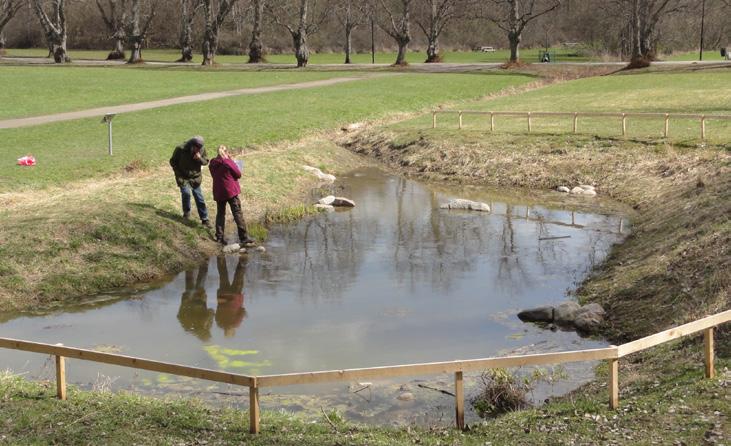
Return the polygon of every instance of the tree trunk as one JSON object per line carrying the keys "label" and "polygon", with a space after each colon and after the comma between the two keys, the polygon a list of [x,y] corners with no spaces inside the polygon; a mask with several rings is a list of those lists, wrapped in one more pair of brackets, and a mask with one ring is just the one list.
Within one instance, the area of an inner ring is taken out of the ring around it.
{"label": "tree trunk", "polygon": [[212,24],[207,24],[203,42],[203,60],[202,65],[206,66],[210,66],[214,65],[215,57],[217,49],[218,41],[218,29]]}
{"label": "tree trunk", "polygon": [[55,63],[66,63],[70,62],[70,58],[68,57],[66,48],[67,44],[66,39],[66,34],[62,35],[55,35],[51,38],[52,52],[52,56]]}
{"label": "tree trunk", "polygon": [[300,29],[292,35],[293,39],[293,43],[295,48],[295,55],[297,62],[297,67],[300,68],[306,67],[308,63],[310,53],[307,44],[307,37],[306,30]]}
{"label": "tree trunk", "polygon": [[344,48],[345,54],[345,59],[344,64],[351,64],[352,42],[352,27],[346,24],[345,31],[345,44]]}
{"label": "tree trunk", "polygon": [[397,40],[398,46],[398,51],[396,60],[394,65],[399,66],[404,66],[408,64],[406,60],[407,50],[410,39],[403,37]]}
{"label": "tree trunk", "polygon": [[441,56],[439,55],[438,42],[438,37],[435,30],[433,29],[428,36],[428,43],[426,52],[427,56],[425,63],[437,63],[441,62]]}
{"label": "tree trunk", "polygon": [[124,43],[126,37],[123,30],[119,30],[113,37],[114,43],[114,49],[107,55],[107,60],[122,60],[126,58],[124,47]]}
{"label": "tree trunk", "polygon": [[251,40],[249,46],[249,58],[248,63],[260,63],[264,62],[262,38],[262,25],[264,4],[264,0],[254,0],[254,17]]}
{"label": "tree trunk", "polygon": [[519,46],[521,41],[521,37],[522,37],[520,33],[516,31],[511,31],[508,36],[509,40],[510,48],[510,62],[515,63],[519,62],[520,58],[519,51]]}
{"label": "tree trunk", "polygon": [[6,49],[5,51],[6,46],[6,42],[4,34],[1,31],[0,33],[0,56],[4,56],[6,53]]}
{"label": "tree trunk", "polygon": [[144,61],[142,57],[142,47],[143,39],[139,36],[130,36],[129,41],[131,48],[130,56],[127,63],[134,64],[143,63]]}
{"label": "tree trunk", "polygon": [[177,62],[187,63],[191,62],[193,58],[192,35],[192,27],[188,19],[184,19],[183,27],[181,30],[180,42],[181,52],[181,58]]}

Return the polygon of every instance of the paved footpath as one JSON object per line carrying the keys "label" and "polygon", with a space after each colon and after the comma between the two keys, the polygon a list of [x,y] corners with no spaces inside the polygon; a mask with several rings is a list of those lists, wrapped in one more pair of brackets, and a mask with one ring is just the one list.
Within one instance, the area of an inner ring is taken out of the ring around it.
{"label": "paved footpath", "polygon": [[218,92],[205,93],[137,103],[102,107],[72,112],[68,112],[23,118],[0,120],[0,129],[7,129],[25,127],[92,117],[101,117],[109,113],[117,114],[133,112],[181,104],[213,100],[230,97],[283,91],[298,90],[327,86],[367,79],[387,74],[370,74],[365,76],[353,77],[344,77],[298,83],[283,84]]}

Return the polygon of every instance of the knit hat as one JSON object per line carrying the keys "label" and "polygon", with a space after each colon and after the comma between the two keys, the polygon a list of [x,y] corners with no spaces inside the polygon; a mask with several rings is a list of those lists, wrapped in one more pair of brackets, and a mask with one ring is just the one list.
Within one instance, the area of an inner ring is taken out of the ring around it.
{"label": "knit hat", "polygon": [[203,147],[204,145],[204,138],[201,136],[195,136],[188,140],[189,141],[185,144],[188,146],[195,145],[199,147]]}

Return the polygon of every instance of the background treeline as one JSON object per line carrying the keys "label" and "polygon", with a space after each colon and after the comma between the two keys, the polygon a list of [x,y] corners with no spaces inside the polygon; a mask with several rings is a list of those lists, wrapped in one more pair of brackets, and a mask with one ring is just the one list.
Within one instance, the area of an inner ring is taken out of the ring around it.
{"label": "background treeline", "polygon": [[[346,24],[352,28],[351,44],[352,52],[362,53],[371,51],[371,16],[375,14],[374,32],[376,51],[390,51],[399,49],[399,36],[404,36],[403,21],[408,20],[408,50],[424,51],[426,57],[431,41],[428,37],[432,25],[441,27],[436,51],[455,50],[473,50],[482,46],[509,48],[511,6],[517,6],[517,15],[524,15],[531,7],[533,15],[520,32],[520,46],[525,47],[559,46],[568,42],[580,44],[572,47],[588,56],[630,59],[633,55],[633,43],[640,50],[646,40],[645,56],[652,58],[669,52],[698,49],[703,21],[705,49],[714,49],[731,44],[731,7],[728,0],[371,0],[265,0],[263,5],[254,0],[223,1],[171,0],[66,0],[63,4],[68,48],[114,50],[114,25],[109,23],[111,6],[128,9],[138,5],[140,17],[138,22],[139,45],[143,48],[180,48],[185,15],[189,16],[190,32],[188,43],[196,53],[203,51],[207,30],[217,32],[213,53],[249,55],[255,14],[261,12],[260,41],[264,54],[292,53],[296,49],[302,4],[308,7],[305,23],[305,49],[315,52],[343,52],[346,45]],[[16,0],[14,17],[2,28],[6,46],[14,48],[47,47],[52,53],[53,45],[49,44],[49,29],[39,19],[39,8],[44,9],[52,21],[58,0]],[[116,41],[128,51],[134,47],[130,33],[123,35]],[[443,23],[433,21],[438,8],[449,9]],[[0,10],[8,5],[13,0],[0,0]],[[206,2],[210,10],[210,20],[206,20],[205,7]],[[429,57],[438,62],[438,57],[430,53]],[[125,12],[128,21],[130,11]]]}

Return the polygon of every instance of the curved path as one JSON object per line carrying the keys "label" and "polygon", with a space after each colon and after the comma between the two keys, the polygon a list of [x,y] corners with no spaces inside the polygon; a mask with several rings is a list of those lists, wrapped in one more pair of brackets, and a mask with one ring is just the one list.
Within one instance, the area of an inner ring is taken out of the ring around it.
{"label": "curved path", "polygon": [[394,74],[370,74],[357,77],[344,77],[298,83],[294,83],[217,92],[205,93],[137,103],[102,107],[84,110],[31,117],[0,120],[0,129],[6,129],[26,127],[71,120],[94,117],[101,117],[108,113],[117,114],[133,112],[175,105],[212,100],[236,96],[306,89],[332,85]]}

